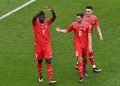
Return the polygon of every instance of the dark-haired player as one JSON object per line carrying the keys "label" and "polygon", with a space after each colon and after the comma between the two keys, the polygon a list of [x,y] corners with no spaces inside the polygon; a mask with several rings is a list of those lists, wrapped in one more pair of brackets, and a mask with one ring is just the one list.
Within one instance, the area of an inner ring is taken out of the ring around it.
{"label": "dark-haired player", "polygon": [[[94,14],[93,16],[93,7],[91,6],[86,6],[85,11],[84,21],[88,22],[90,24],[91,28],[91,32],[93,31],[94,26],[95,26],[99,35],[100,40],[104,40],[103,39],[101,31],[99,24],[98,19]],[[93,69],[93,73],[94,72],[98,73],[102,71],[102,69],[97,68],[95,64],[94,56],[94,52],[90,52],[92,53],[89,53],[89,59]],[[84,60],[84,66],[88,65],[87,64],[87,60],[88,59]],[[92,34],[93,33],[91,33],[91,34]],[[77,67],[77,66],[76,65],[76,67]],[[86,74],[87,76],[87,73]]]}
{"label": "dark-haired player", "polygon": [[39,82],[42,82],[43,81],[42,68],[42,62],[44,58],[46,62],[47,72],[48,72],[49,84],[52,84],[57,82],[53,80],[53,71],[51,63],[52,55],[51,45],[50,40],[50,26],[54,21],[56,19],[56,15],[52,7],[50,5],[49,7],[48,5],[47,10],[51,11],[52,15],[52,18],[48,19],[45,18],[45,14],[44,11],[41,11],[33,17],[32,24],[33,24],[35,39],[35,58],[38,62],[37,66],[39,74]]}
{"label": "dark-haired player", "polygon": [[74,22],[70,25],[69,26],[67,29],[60,29],[58,26],[56,29],[57,32],[67,33],[73,31],[74,31],[74,48],[76,56],[76,58],[78,62],[78,69],[80,78],[80,82],[84,81],[83,80],[83,71],[84,73],[83,66],[83,59],[85,59],[88,55],[88,51],[92,52],[92,46],[91,35],[91,31],[89,23],[83,21],[83,19],[84,15],[81,13],[80,13],[76,15],[76,21]]}

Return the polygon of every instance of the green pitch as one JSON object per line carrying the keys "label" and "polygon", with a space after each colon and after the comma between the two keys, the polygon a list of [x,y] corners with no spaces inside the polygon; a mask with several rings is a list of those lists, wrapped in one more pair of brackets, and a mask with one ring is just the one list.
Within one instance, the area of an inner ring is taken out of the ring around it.
{"label": "green pitch", "polygon": [[[32,27],[31,22],[32,17],[40,10],[44,7],[48,5],[52,5],[56,11],[57,17],[56,21],[52,24],[51,29],[51,38],[53,54],[53,61],[52,59],[54,74],[54,79],[58,81],[57,82],[55,86],[120,86],[120,71],[119,67],[120,63],[120,28],[120,9],[119,5],[120,1],[118,0],[108,0],[110,1],[104,0],[37,0],[36,2],[21,10],[0,21],[0,86],[48,86],[48,82],[46,69],[45,62],[43,62],[44,66],[43,64],[44,70],[43,69],[44,82],[39,84],[38,79],[38,74],[36,66],[36,62],[33,57],[33,46],[34,36]],[[98,16],[101,28],[103,33],[104,41],[100,41],[97,33],[95,29],[94,28],[93,39],[93,45],[95,53],[95,60],[98,67],[102,68],[102,72],[98,74],[96,74],[92,72],[92,68],[89,62],[87,67],[89,76],[84,78],[84,82],[82,83],[78,83],[79,79],[78,72],[74,68],[76,61],[74,54],[73,45],[73,33],[66,34],[58,33],[55,31],[55,27],[67,28],[68,25],[75,20],[75,16],[77,12],[82,12],[87,5],[92,5],[94,8],[94,13]],[[15,8],[30,0],[0,0],[0,16],[1,16]],[[50,12],[45,12],[47,13],[47,17],[51,17]]]}

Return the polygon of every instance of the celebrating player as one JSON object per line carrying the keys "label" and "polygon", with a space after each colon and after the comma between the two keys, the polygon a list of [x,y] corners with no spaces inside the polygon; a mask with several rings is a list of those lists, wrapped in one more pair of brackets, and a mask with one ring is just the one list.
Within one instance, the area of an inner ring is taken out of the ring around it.
{"label": "celebrating player", "polygon": [[[92,6],[86,6],[85,11],[84,21],[88,22],[91,26],[91,31],[92,33],[93,29],[95,25],[97,30],[98,31],[100,40],[104,40],[103,39],[101,31],[97,17],[94,15],[93,14],[93,10]],[[94,56],[94,52],[90,52],[92,53],[89,53],[89,59],[91,64],[93,68],[93,72],[94,72],[98,73],[102,71],[102,69],[97,68],[95,64]],[[84,60],[84,66],[88,65],[87,64],[87,60],[88,59]],[[77,64],[76,67],[77,69]],[[86,74],[87,74],[87,73],[86,72]]]}
{"label": "celebrating player", "polygon": [[38,62],[37,65],[38,70],[39,74],[39,82],[42,82],[43,81],[42,68],[42,62],[44,58],[46,62],[46,65],[49,79],[49,84],[52,84],[57,82],[53,80],[53,72],[51,62],[52,57],[52,53],[50,39],[50,26],[54,21],[56,19],[56,15],[53,8],[50,6],[49,6],[45,8],[45,10],[50,11],[51,11],[52,15],[52,18],[48,19],[45,19],[45,15],[44,11],[41,11],[33,17],[32,23],[33,25],[35,37],[35,58],[37,61]]}
{"label": "celebrating player", "polygon": [[80,82],[84,81],[83,80],[83,71],[84,73],[83,66],[83,59],[85,59],[88,55],[88,51],[92,52],[92,46],[91,35],[91,31],[89,23],[83,21],[83,19],[84,15],[81,13],[80,13],[76,15],[76,19],[77,18],[75,22],[74,22],[70,25],[69,25],[68,29],[60,29],[58,26],[56,29],[57,32],[61,32],[66,33],[73,31],[74,31],[74,47],[76,55],[76,56],[78,63],[78,69],[80,78]]}

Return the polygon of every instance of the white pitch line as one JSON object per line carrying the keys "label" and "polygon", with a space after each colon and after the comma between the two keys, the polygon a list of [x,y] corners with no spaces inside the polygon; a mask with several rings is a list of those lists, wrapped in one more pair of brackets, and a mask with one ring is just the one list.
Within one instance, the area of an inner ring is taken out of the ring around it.
{"label": "white pitch line", "polygon": [[14,9],[11,11],[1,16],[0,19],[1,20],[5,18],[18,11],[23,8],[36,1],[37,0],[31,0],[29,1],[24,4],[20,6],[15,9]]}

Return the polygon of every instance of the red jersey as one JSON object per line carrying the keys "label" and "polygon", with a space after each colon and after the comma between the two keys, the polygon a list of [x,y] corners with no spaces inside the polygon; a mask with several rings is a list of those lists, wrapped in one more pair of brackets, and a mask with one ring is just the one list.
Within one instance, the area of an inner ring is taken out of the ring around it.
{"label": "red jersey", "polygon": [[92,17],[84,16],[84,21],[88,22],[91,26],[91,31],[92,31],[94,26],[98,26],[99,24],[97,17],[94,15],[90,16]]}
{"label": "red jersey", "polygon": [[[40,23],[38,19],[37,18],[36,22],[33,23],[34,32],[35,36],[35,46],[39,48],[44,47],[49,47],[50,45],[50,24],[51,26],[52,20],[51,19],[45,20],[46,21],[42,24]],[[38,50],[39,50],[39,49],[38,48]]]}
{"label": "red jersey", "polygon": [[68,27],[67,32],[71,32],[73,29],[74,33],[74,46],[75,50],[79,48],[85,49],[88,50],[88,33],[91,32],[90,26],[89,23],[85,22],[82,22],[81,24],[77,22],[74,22]]}

